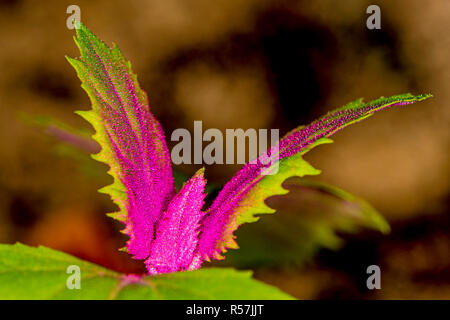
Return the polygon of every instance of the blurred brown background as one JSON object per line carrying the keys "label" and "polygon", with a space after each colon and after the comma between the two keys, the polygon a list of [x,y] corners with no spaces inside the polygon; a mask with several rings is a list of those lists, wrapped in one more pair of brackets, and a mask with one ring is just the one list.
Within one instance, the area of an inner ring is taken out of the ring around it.
{"label": "blurred brown background", "polygon": [[[406,92],[435,94],[434,98],[423,103],[379,113],[368,121],[348,128],[334,137],[335,143],[317,148],[306,157],[315,167],[322,169],[320,179],[339,186],[368,200],[386,217],[394,230],[387,236],[361,233],[347,238],[347,243],[339,252],[322,251],[312,263],[292,269],[263,268],[256,271],[256,276],[283,289],[299,298],[366,298],[370,299],[431,298],[450,299],[449,145],[450,91],[450,2],[445,0],[352,1],[194,0],[130,1],[50,1],[0,0],[0,151],[0,243],[20,242],[47,245],[122,271],[142,272],[141,263],[131,263],[127,255],[116,251],[125,240],[117,235],[120,227],[103,215],[114,208],[107,197],[95,191],[109,181],[102,164],[93,172],[81,172],[78,163],[53,147],[56,142],[37,128],[20,120],[20,114],[53,116],[73,126],[90,128],[72,111],[89,108],[90,104],[65,56],[77,57],[78,51],[72,39],[74,32],[66,28],[66,6],[77,3],[81,9],[81,20],[106,43],[117,43],[138,74],[141,85],[148,93],[153,112],[160,120],[167,136],[177,127],[191,128],[194,120],[202,120],[204,128],[280,128],[280,134],[359,97],[367,100]],[[382,290],[369,291],[365,287],[365,268],[372,263],[380,265],[382,272]],[[207,167],[207,178],[218,183],[226,181],[239,167],[222,165]],[[381,30],[367,30],[365,9],[372,3],[381,6]],[[182,166],[181,171],[191,175],[196,167]]]}

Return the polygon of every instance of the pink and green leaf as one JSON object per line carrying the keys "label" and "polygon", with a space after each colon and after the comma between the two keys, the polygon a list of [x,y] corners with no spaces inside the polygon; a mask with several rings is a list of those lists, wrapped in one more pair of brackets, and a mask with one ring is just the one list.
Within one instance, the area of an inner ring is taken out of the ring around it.
{"label": "pink and green leaf", "polygon": [[121,210],[110,215],[126,224],[124,232],[130,237],[126,247],[127,251],[137,259],[144,259],[149,256],[156,223],[160,218],[174,192],[174,188],[169,154],[161,127],[150,111],[146,94],[139,86],[136,75],[132,72],[130,63],[126,61],[117,46],[110,48],[93,35],[84,25],[80,24],[75,39],[82,56],[78,59],[67,58],[75,69],[82,82],[82,86],[89,96],[92,104],[92,110],[77,112],[93,126],[96,132],[93,137],[100,145],[102,150],[92,158],[110,165],[109,173],[115,182],[99,191],[109,194]]}
{"label": "pink and green leaf", "polygon": [[[259,219],[254,214],[273,213],[274,210],[265,205],[265,199],[271,196],[283,194],[287,192],[281,185],[284,180],[293,176],[315,175],[321,173],[306,162],[302,156],[312,148],[320,144],[332,142],[328,137],[347,126],[372,116],[377,111],[393,106],[410,104],[424,100],[432,95],[418,95],[405,94],[385,98],[381,98],[364,104],[361,98],[356,100],[343,107],[331,112],[308,125],[299,127],[281,139],[276,147],[261,155],[256,162],[248,163],[226,184],[209,209],[202,223],[199,245],[197,255],[208,260],[212,258],[219,259],[223,258],[222,254],[229,248],[237,248],[234,232],[242,223],[253,222]],[[277,174],[270,174],[274,165],[278,166],[279,170]]]}

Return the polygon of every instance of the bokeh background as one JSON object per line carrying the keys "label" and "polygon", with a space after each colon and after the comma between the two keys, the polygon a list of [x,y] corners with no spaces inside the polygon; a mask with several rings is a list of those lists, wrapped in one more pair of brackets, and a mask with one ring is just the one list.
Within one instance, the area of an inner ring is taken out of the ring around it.
{"label": "bokeh background", "polygon": [[[105,167],[90,160],[84,151],[64,146],[39,124],[45,115],[84,130],[92,129],[72,111],[89,108],[90,103],[65,55],[76,57],[78,53],[72,39],[74,32],[66,27],[66,7],[75,3],[81,7],[81,20],[105,42],[118,44],[138,75],[142,87],[148,92],[153,113],[159,118],[168,137],[175,128],[192,128],[194,120],[202,120],[204,128],[279,128],[282,134],[356,98],[363,97],[367,100],[405,92],[434,94],[434,98],[423,103],[379,113],[368,121],[348,128],[334,136],[335,143],[317,148],[305,158],[323,173],[318,178],[341,187],[368,200],[391,223],[391,234],[383,235],[363,229],[351,235],[342,234],[343,243],[338,250],[322,249],[315,251],[314,257],[297,264],[250,265],[258,278],[303,299],[446,299],[450,298],[449,144],[450,93],[450,2],[445,0],[350,1],[198,0],[130,1],[49,1],[1,0],[0,5],[0,203],[0,242],[50,246],[123,272],[143,272],[143,266],[117,250],[127,240],[119,234],[120,226],[104,215],[115,208],[107,197],[95,191],[110,181]],[[217,165],[206,168],[207,179],[219,185],[229,179],[239,166]],[[367,265],[378,264],[382,272],[382,290],[368,290],[365,284]],[[381,6],[381,30],[367,30],[365,10],[371,3]],[[199,166],[179,166],[178,171],[191,175]]]}

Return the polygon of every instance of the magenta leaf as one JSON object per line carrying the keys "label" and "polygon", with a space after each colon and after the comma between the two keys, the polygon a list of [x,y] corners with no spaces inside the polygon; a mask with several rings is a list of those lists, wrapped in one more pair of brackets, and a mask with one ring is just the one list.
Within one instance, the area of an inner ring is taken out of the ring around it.
{"label": "magenta leaf", "polygon": [[156,233],[156,237],[152,245],[151,255],[146,261],[147,268],[151,274],[167,273],[184,270],[191,270],[198,269],[203,261],[199,259],[194,259],[194,254],[197,246],[200,221],[205,214],[201,210],[204,203],[205,194],[203,193],[206,183],[206,181],[203,176],[204,169],[201,169],[186,183],[175,197],[169,203],[168,208],[159,222]]}

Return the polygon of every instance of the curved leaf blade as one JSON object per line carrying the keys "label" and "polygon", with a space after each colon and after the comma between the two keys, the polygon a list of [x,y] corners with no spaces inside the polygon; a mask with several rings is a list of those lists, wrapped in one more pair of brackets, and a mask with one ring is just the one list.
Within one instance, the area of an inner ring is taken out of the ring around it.
{"label": "curved leaf blade", "polygon": [[[273,210],[265,205],[264,200],[271,196],[285,193],[281,186],[282,180],[294,176],[300,176],[318,174],[319,170],[313,170],[311,166],[303,165],[304,171],[300,169],[294,169],[298,162],[304,164],[303,155],[317,145],[330,142],[330,136],[349,125],[360,121],[369,117],[377,111],[390,107],[400,105],[405,105],[425,100],[432,96],[428,94],[414,96],[408,93],[387,98],[383,97],[368,103],[363,103],[362,99],[355,100],[343,107],[330,112],[307,126],[298,127],[280,140],[277,146],[259,157],[256,162],[246,164],[224,187],[209,209],[202,224],[199,244],[198,255],[205,259],[223,259],[222,253],[229,248],[237,248],[234,232],[242,223],[256,221],[255,213],[273,213]],[[267,174],[275,164],[278,164],[280,172],[284,172],[282,178]]]}
{"label": "curved leaf blade", "polygon": [[130,63],[126,61],[117,46],[108,47],[80,23],[75,40],[81,52],[80,60],[67,58],[75,69],[82,82],[82,86],[89,96],[92,104],[92,110],[77,112],[93,126],[96,132],[93,137],[100,145],[102,150],[92,158],[110,165],[109,173],[114,179],[114,183],[99,191],[109,194],[114,202],[119,206],[120,211],[110,215],[126,224],[125,233],[130,236],[126,250],[137,259],[144,259],[149,256],[156,223],[160,218],[174,192],[174,187],[169,154],[164,138],[164,134],[159,123],[150,112],[146,94],[139,86],[136,75],[132,72]]}

